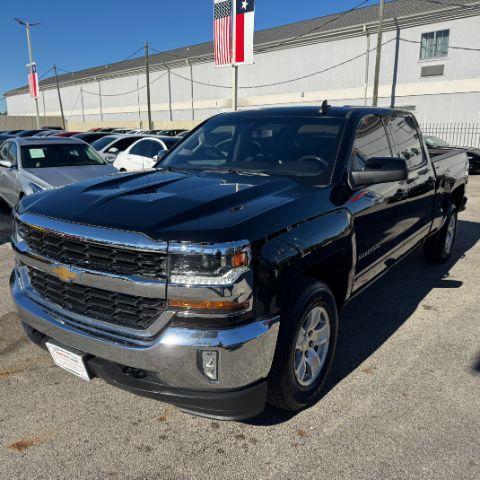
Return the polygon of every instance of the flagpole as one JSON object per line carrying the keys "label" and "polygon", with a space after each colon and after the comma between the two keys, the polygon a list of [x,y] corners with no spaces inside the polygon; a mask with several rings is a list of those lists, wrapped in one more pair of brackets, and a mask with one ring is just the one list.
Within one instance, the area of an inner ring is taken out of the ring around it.
{"label": "flagpole", "polygon": [[232,37],[232,65],[233,69],[232,74],[232,110],[237,112],[238,106],[238,67],[236,64],[236,4],[236,0],[232,0],[232,30],[233,34]]}

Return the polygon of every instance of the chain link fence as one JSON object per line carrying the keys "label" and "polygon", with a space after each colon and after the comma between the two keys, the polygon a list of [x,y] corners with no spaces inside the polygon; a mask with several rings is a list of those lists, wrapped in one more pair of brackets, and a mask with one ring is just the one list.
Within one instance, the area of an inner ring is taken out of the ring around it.
{"label": "chain link fence", "polygon": [[461,122],[457,123],[428,123],[423,125],[422,130],[424,135],[429,135],[438,137],[445,141],[453,146],[464,147],[473,147],[480,148],[480,123],[474,122]]}

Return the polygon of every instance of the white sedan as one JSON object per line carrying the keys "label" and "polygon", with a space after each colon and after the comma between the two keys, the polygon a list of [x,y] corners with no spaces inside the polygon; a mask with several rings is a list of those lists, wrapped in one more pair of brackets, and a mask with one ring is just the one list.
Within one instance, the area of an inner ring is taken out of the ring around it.
{"label": "white sedan", "polygon": [[180,140],[174,137],[144,137],[134,143],[124,151],[118,154],[112,165],[120,171],[139,171],[151,169],[159,159],[159,153],[168,150]]}

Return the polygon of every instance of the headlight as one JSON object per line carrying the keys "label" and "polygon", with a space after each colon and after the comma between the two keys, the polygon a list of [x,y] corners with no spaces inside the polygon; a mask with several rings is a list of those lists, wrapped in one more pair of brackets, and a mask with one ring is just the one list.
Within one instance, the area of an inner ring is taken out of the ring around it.
{"label": "headlight", "polygon": [[183,243],[171,244],[169,248],[170,268],[170,283],[184,285],[224,286],[234,284],[239,277],[250,269],[251,253],[250,245],[244,241],[215,246],[204,246],[195,244]]}

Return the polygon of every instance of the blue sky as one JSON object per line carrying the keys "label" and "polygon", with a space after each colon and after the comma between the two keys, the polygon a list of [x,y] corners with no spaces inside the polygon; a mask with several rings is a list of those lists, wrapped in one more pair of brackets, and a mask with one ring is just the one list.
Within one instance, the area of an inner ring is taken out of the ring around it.
{"label": "blue sky", "polygon": [[[163,0],[140,0],[136,1],[108,0],[55,1],[51,0],[4,0],[1,7],[0,24],[0,44],[2,48],[0,59],[0,93],[19,86],[26,84],[26,65],[28,61],[25,30],[12,19],[16,17],[43,23],[32,29],[33,51],[40,75],[55,63],[65,70],[72,71],[121,60],[140,48],[146,40],[156,49],[165,50],[210,40],[212,35],[212,0],[186,0],[175,2]],[[256,0],[256,30],[262,29],[345,10],[359,4],[359,0]],[[5,104],[0,97],[0,112],[5,110]],[[373,0],[369,4],[377,3]]]}

